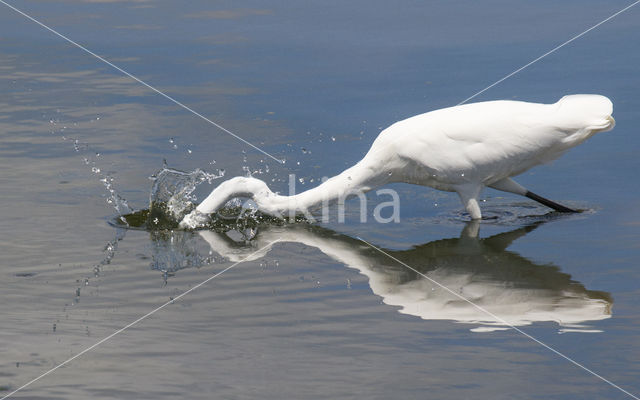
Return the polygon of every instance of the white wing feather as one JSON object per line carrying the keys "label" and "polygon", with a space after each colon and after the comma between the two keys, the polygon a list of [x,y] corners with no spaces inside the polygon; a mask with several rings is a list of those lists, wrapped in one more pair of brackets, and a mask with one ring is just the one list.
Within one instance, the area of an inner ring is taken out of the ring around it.
{"label": "white wing feather", "polygon": [[536,165],[553,160],[597,132],[612,129],[614,121],[611,117],[612,104],[606,97],[598,95],[572,95],[564,97],[554,104],[543,104],[514,101],[491,101],[447,108],[419,115],[396,123],[383,131],[373,145],[370,153],[379,157],[383,152],[394,153],[411,163],[422,162],[422,168],[445,174],[442,178],[464,181],[488,182],[518,174]]}

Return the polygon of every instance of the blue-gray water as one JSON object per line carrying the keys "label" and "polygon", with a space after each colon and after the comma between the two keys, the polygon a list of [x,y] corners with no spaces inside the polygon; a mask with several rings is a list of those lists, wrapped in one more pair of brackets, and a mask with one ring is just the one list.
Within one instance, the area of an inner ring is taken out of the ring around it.
{"label": "blue-gray water", "polygon": [[[2,302],[0,337],[0,396],[18,387],[226,267],[271,239],[284,239],[263,256],[238,266],[14,396],[22,399],[147,398],[510,398],[625,398],[629,397],[513,330],[496,330],[490,318],[427,286],[425,281],[353,239],[357,234],[474,300],[533,336],[631,392],[640,393],[639,231],[640,227],[638,165],[640,4],[478,97],[476,101],[503,98],[551,103],[568,93],[600,93],[612,98],[617,125],[613,132],[601,133],[555,162],[525,173],[518,181],[545,196],[592,211],[578,216],[554,218],[515,218],[545,211],[524,199],[486,191],[483,209],[502,215],[497,221],[480,224],[480,238],[470,237],[456,196],[414,186],[394,185],[403,199],[400,224],[357,223],[357,211],[350,207],[347,224],[330,223],[321,228],[274,227],[261,231],[249,246],[235,244],[215,234],[178,233],[164,236],[141,231],[120,232],[106,223],[115,212],[102,178],[113,179],[113,187],[134,209],[147,207],[152,175],[164,160],[177,169],[225,170],[225,177],[258,170],[274,190],[287,191],[287,175],[295,172],[310,188],[322,176],[335,174],[360,159],[381,128],[411,115],[455,104],[631,3],[627,1],[345,2],[299,2],[15,1],[15,6],[287,162],[281,166],[0,4],[0,224],[0,290]],[[213,187],[203,184],[199,196]]]}

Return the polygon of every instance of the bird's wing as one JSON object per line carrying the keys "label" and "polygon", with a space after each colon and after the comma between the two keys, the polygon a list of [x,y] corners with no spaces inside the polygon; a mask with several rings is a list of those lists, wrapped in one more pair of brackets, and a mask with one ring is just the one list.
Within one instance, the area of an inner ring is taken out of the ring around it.
{"label": "bird's wing", "polygon": [[453,170],[457,171],[472,170],[485,166],[497,167],[522,163],[536,156],[562,138],[557,131],[535,116],[544,114],[540,108],[546,105],[506,101],[496,101],[449,108],[420,115],[398,123],[389,128],[390,132],[389,137],[394,137],[399,156],[421,161],[439,171]]}
{"label": "bird's wing", "polygon": [[594,95],[575,95],[565,97],[554,104],[542,104],[513,101],[496,101],[477,103],[443,109],[416,116],[392,125],[382,136],[384,142],[393,143],[399,156],[424,163],[437,171],[477,171],[482,174],[513,176],[535,165],[550,161],[560,156],[563,152],[586,138],[593,131],[605,130],[612,124],[611,113],[611,103],[606,97]]}

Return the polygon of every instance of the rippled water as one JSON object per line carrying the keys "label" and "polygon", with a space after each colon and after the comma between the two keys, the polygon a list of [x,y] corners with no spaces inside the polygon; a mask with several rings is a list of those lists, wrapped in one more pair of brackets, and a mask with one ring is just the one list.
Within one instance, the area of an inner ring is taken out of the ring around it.
{"label": "rippled water", "polygon": [[[551,102],[568,93],[602,93],[613,99],[616,130],[596,136],[554,163],[525,173],[518,181],[542,195],[588,212],[564,217],[518,197],[487,190],[482,207],[493,220],[469,224],[455,195],[407,185],[392,185],[402,196],[400,224],[358,223],[357,201],[347,204],[347,224],[339,223],[334,209],[327,224],[285,224],[244,218],[215,221],[211,229],[191,232],[160,230],[145,217],[146,230],[128,230],[117,216],[162,203],[161,215],[182,215],[224,178],[251,173],[269,183],[274,191],[287,192],[290,173],[296,173],[298,192],[358,161],[381,129],[409,115],[455,104],[625,6],[627,2],[590,0],[548,4],[519,1],[463,2],[246,3],[101,1],[46,2],[16,1],[14,5],[285,161],[280,165],[1,5],[0,11],[0,170],[2,239],[0,243],[0,290],[3,302],[0,335],[0,395],[8,393],[243,258],[248,259],[14,396],[23,399],[195,398],[625,398],[629,397],[505,325],[506,321],[637,395],[640,324],[638,262],[640,258],[637,163],[639,9],[629,10],[480,96],[478,100],[506,98]],[[355,238],[360,236],[416,270],[411,271]],[[469,298],[493,316],[461,300],[456,294]],[[369,195],[369,213],[382,200]]]}

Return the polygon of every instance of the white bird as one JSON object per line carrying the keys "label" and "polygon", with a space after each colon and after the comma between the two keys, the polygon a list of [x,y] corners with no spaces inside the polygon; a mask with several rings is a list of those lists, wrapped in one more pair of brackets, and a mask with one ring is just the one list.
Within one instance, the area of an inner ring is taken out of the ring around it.
{"label": "white bird", "polygon": [[340,199],[393,182],[405,182],[457,193],[472,219],[481,219],[482,215],[478,202],[481,191],[487,187],[528,197],[560,212],[576,212],[571,209],[532,193],[511,178],[535,166],[556,159],[569,149],[581,143],[596,133],[612,129],[615,123],[612,117],[613,105],[609,98],[599,95],[568,95],[553,104],[544,104],[502,100],[467,104],[428,112],[397,122],[381,132],[363,159],[356,164],[314,188],[293,196],[284,196],[272,192],[264,181],[251,177],[236,177],[222,183],[193,211],[184,217],[180,226],[194,227],[201,223],[204,215],[217,211],[231,198],[242,197],[252,198],[261,212],[276,216],[294,213],[304,213],[324,203]]}

